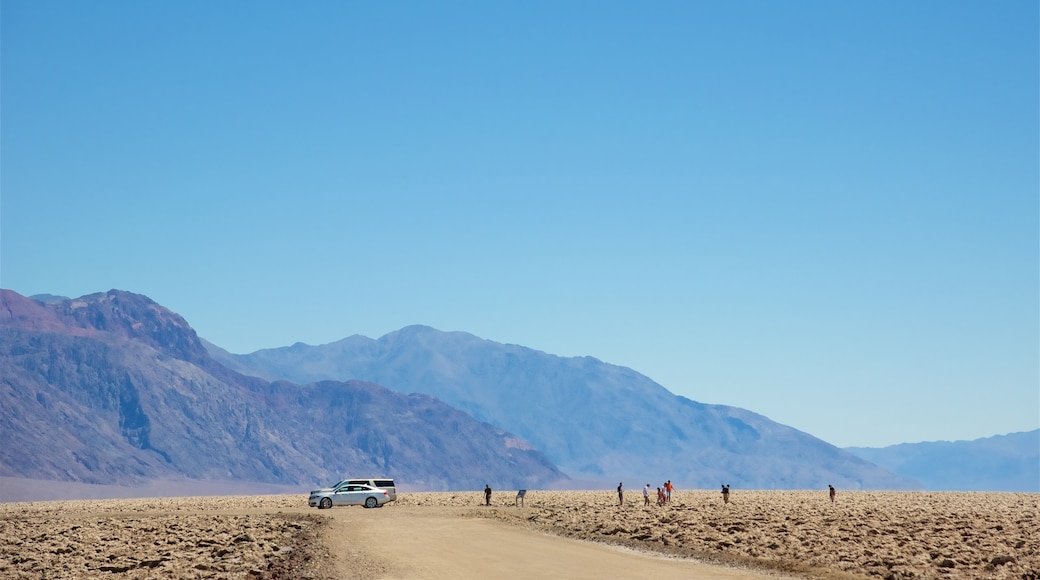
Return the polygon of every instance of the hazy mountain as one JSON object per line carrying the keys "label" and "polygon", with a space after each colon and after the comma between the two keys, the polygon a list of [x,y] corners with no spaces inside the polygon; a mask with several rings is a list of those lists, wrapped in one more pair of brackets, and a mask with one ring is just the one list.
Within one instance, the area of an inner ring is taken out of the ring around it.
{"label": "hazy mountain", "polygon": [[620,480],[657,484],[668,478],[687,488],[711,488],[725,482],[743,488],[825,488],[829,483],[845,489],[903,489],[917,486],[916,482],[893,474],[828,443],[744,409],[699,403],[673,394],[634,370],[602,362],[590,357],[564,358],[519,346],[496,343],[461,332],[445,332],[414,325],[375,340],[356,335],[321,347],[301,344],[236,356],[215,348],[212,353],[231,368],[261,377],[305,382],[351,378],[374,382],[403,393],[417,392],[432,395],[482,420],[523,436],[573,477],[606,484]]}
{"label": "hazy mountain", "polygon": [[903,476],[921,481],[927,489],[943,491],[991,491],[1040,492],[1040,429],[967,441],[944,441],[902,444],[880,448],[851,447],[846,449],[854,454]]}
{"label": "hazy mountain", "polygon": [[302,385],[243,376],[214,361],[186,320],[141,295],[115,291],[48,303],[31,300],[9,291],[0,292],[0,476],[107,484],[178,478],[300,484],[329,483],[345,475],[365,476],[390,475],[412,489],[480,489],[486,483],[503,489],[546,486],[567,476],[521,438],[473,418],[428,395],[404,395],[364,381],[322,382]]}

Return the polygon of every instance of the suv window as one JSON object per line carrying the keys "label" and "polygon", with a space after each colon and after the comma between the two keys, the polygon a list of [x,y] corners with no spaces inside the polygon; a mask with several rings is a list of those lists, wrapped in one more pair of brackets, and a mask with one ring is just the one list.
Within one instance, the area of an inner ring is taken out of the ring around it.
{"label": "suv window", "polygon": [[373,485],[376,487],[395,487],[394,481],[392,479],[376,480],[369,480],[367,479],[363,480],[357,479],[355,480],[350,480],[346,483],[352,484]]}

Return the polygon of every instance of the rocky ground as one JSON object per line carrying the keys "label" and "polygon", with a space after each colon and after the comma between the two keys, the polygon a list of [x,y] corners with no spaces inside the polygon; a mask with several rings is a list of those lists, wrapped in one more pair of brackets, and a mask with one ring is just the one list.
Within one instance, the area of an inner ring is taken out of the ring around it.
{"label": "rocky ground", "polygon": [[257,496],[160,499],[136,499],[38,502],[0,504],[0,577],[7,578],[266,578],[321,578],[321,570],[311,570],[314,556],[321,553],[324,518],[294,511],[301,505],[300,496]]}
{"label": "rocky ground", "polygon": [[[641,494],[628,492],[625,507],[618,507],[615,492],[531,492],[524,498],[525,508],[486,510],[488,516],[577,538],[614,543],[724,563],[749,564],[785,572],[836,577],[855,576],[890,579],[998,579],[1039,580],[1040,572],[1040,495],[1003,493],[839,492],[833,504],[825,491],[733,491],[729,504],[724,504],[718,491],[676,492],[670,505],[644,507]],[[411,494],[403,500],[420,503],[473,505],[483,502],[480,493],[464,494]],[[516,494],[498,493],[495,504],[513,506]]]}
{"label": "rocky ground", "polygon": [[[840,492],[832,505],[825,492],[734,491],[728,506],[715,491],[676,492],[670,505],[644,507],[642,498],[633,493],[622,507],[613,492],[528,492],[523,508],[514,506],[515,492],[495,492],[491,509],[483,506],[482,492],[400,493],[398,503],[385,508],[457,508],[458,517],[487,517],[560,535],[718,562],[818,578],[953,579],[970,578],[1040,580],[1040,494],[886,492]],[[332,578],[326,533],[329,513],[306,508],[304,495],[101,500],[0,504],[0,578]]]}

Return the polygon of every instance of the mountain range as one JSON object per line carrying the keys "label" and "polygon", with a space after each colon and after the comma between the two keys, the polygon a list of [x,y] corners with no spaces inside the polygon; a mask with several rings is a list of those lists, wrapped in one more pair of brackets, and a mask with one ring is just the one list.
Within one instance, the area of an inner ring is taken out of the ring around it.
{"label": "mountain range", "polygon": [[[299,344],[237,356],[201,339],[183,318],[143,296],[118,290],[71,299],[53,296],[27,298],[6,289],[0,294],[0,478],[145,485],[163,480],[308,485],[357,474],[394,476],[403,489],[481,489],[486,482],[497,488],[611,488],[618,481],[673,481],[686,488],[713,488],[722,483],[758,489],[822,488],[830,483],[842,489],[963,489],[996,483],[959,479],[956,467],[941,471],[944,488],[936,487],[941,455],[969,472],[963,442],[939,449],[927,462],[906,449],[842,449],[745,409],[700,403],[674,394],[635,371],[587,357],[559,357],[525,347],[490,342],[463,332],[445,332],[422,326],[407,327],[377,339],[354,336],[323,346]],[[1035,454],[1020,448],[1031,440],[1015,438],[1015,445],[1003,445],[1002,490],[1037,491]]]}

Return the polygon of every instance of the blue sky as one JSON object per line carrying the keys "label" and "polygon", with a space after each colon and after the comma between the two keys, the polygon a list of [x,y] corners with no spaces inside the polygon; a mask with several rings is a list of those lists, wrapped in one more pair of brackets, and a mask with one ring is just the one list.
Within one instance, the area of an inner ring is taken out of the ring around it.
{"label": "blue sky", "polygon": [[233,352],[382,334],[416,323],[565,356],[587,355],[638,370],[674,392],[698,401],[747,408],[841,446],[976,438],[1040,427],[1040,361],[1038,11],[1037,2],[363,2],[5,2],[0,7],[2,58],[0,93],[0,285],[20,293],[76,296],[116,288],[144,294],[184,316],[201,336]]}

